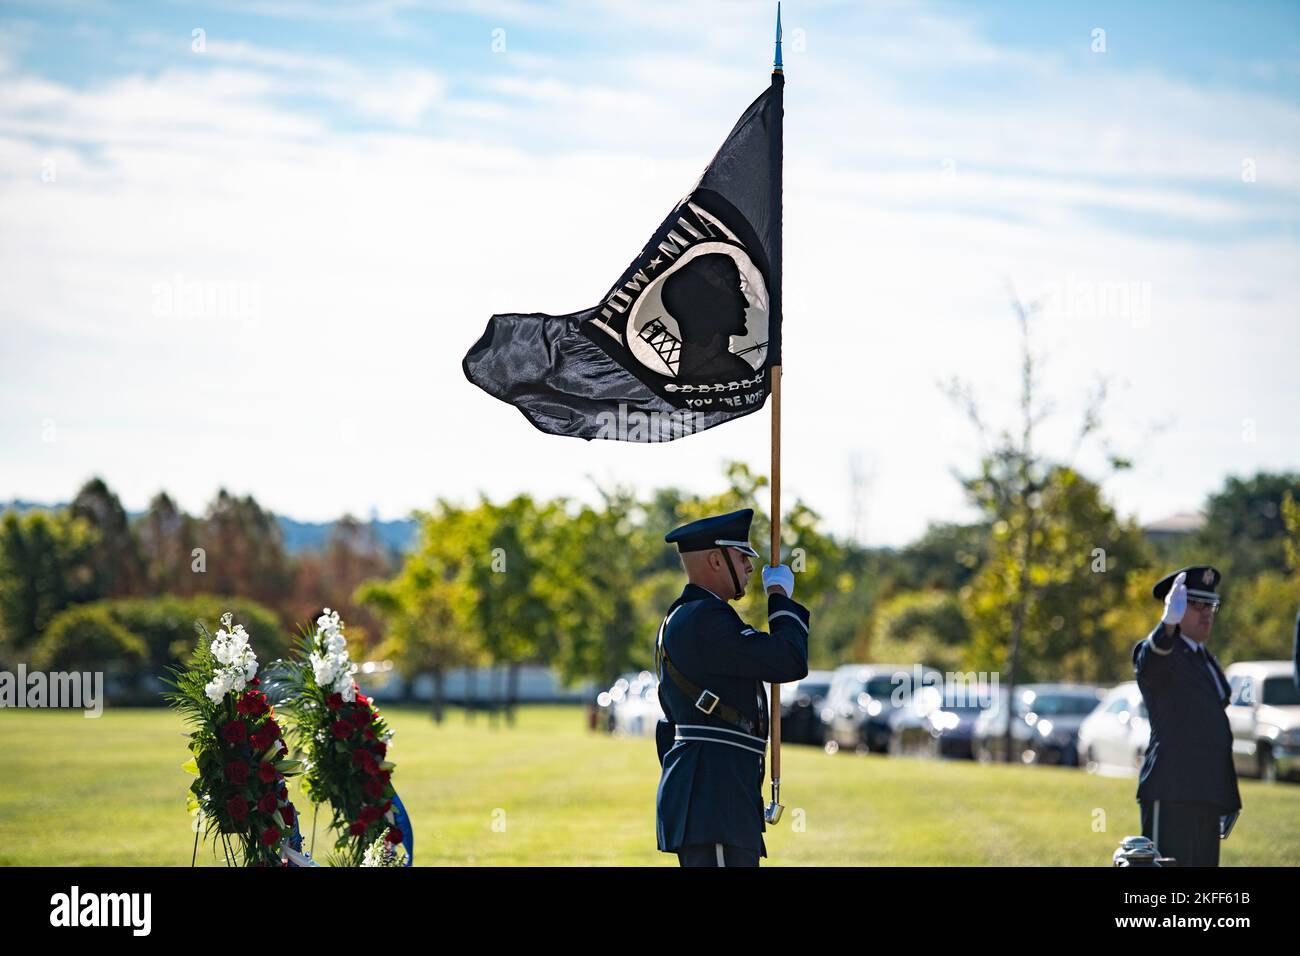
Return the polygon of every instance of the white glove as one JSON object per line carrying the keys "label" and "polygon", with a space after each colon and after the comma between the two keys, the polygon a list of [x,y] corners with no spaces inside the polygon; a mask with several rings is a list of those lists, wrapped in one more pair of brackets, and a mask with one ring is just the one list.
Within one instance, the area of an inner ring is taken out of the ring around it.
{"label": "white glove", "polygon": [[1185,583],[1186,572],[1178,573],[1166,596],[1164,613],[1162,618],[1162,622],[1171,626],[1179,624],[1185,614],[1187,606],[1187,589]]}
{"label": "white glove", "polygon": [[783,564],[776,566],[765,565],[762,570],[762,579],[765,593],[772,586],[780,587],[787,597],[793,597],[794,585],[794,574],[789,566]]}

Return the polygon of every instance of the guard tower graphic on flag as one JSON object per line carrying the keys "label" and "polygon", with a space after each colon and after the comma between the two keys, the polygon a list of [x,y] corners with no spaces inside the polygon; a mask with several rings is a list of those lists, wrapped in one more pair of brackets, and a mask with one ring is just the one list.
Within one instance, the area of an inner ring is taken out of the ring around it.
{"label": "guard tower graphic on flag", "polygon": [[670,332],[660,318],[654,318],[649,321],[640,332],[640,338],[649,345],[674,376],[678,375],[681,341]]}

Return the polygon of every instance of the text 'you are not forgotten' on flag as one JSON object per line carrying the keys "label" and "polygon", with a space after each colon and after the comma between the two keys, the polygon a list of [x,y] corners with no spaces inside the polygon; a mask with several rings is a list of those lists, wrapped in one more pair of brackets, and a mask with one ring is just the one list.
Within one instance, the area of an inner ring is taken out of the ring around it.
{"label": "text 'you are not forgotten' on flag", "polygon": [[666,441],[700,431],[762,408],[770,387],[770,370],[780,363],[781,295],[781,253],[782,73],[775,72],[770,86],[748,107],[688,195],[679,202],[598,305],[569,315],[497,313],[462,362],[466,377],[488,393],[519,408],[534,426],[549,434],[631,441]]}

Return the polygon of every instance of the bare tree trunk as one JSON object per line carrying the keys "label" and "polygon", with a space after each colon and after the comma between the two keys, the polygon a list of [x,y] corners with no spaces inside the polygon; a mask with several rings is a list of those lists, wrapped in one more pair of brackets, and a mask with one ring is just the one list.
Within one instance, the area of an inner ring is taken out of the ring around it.
{"label": "bare tree trunk", "polygon": [[435,667],[433,673],[432,717],[436,724],[441,725],[444,718],[445,695],[444,684],[444,670],[440,667]]}
{"label": "bare tree trunk", "polygon": [[519,665],[518,661],[511,661],[508,668],[506,698],[506,720],[508,725],[512,727],[515,725],[516,715],[515,710],[517,705]]}
{"label": "bare tree trunk", "polygon": [[1007,722],[1004,734],[1004,760],[1008,763],[1012,762],[1012,747],[1013,725],[1015,718],[1015,690],[1018,673],[1018,660],[1027,602],[1025,592],[1028,574],[1026,562],[1022,564],[1020,579],[1020,592],[1014,612],[1010,640],[1010,649],[1008,665],[1007,696]]}
{"label": "bare tree trunk", "polygon": [[1029,599],[1029,569],[1032,558],[1032,548],[1035,512],[1032,505],[1027,505],[1027,510],[1016,603],[1013,616],[1008,667],[1007,708],[1007,725],[1004,734],[1004,761],[1012,762],[1012,734],[1015,715],[1015,690],[1018,673],[1018,661],[1023,630]]}

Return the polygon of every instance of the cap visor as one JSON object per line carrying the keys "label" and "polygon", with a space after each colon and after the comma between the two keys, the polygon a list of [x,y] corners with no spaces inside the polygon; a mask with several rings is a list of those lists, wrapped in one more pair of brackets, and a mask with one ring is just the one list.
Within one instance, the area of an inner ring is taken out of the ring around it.
{"label": "cap visor", "polygon": [[758,552],[753,549],[747,542],[722,539],[719,539],[714,542],[717,546],[734,548],[751,557],[759,557]]}

